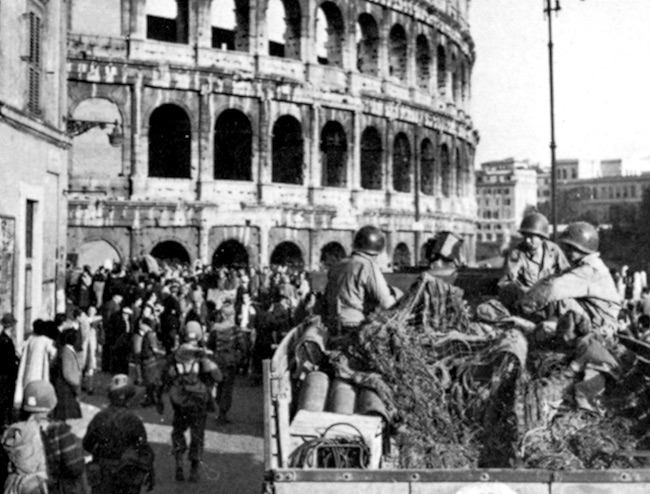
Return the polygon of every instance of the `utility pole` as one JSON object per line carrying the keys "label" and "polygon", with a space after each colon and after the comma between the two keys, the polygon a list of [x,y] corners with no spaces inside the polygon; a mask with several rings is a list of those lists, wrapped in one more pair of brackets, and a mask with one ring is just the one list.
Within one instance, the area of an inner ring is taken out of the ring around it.
{"label": "utility pole", "polygon": [[555,0],[555,6],[550,5],[552,0],[545,0],[545,6],[544,11],[548,20],[548,42],[549,64],[550,105],[550,114],[551,136],[550,148],[551,152],[551,219],[553,230],[553,239],[557,239],[557,173],[556,152],[555,129],[554,73],[553,52],[552,22],[553,14],[561,10],[559,0]]}

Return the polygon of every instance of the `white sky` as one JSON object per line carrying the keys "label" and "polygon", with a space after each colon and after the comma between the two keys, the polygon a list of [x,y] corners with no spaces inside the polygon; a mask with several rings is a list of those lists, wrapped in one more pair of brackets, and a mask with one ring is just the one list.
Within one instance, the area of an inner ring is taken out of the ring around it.
{"label": "white sky", "polygon": [[[598,158],[650,156],[650,0],[560,0],[562,10],[553,19],[555,51],[556,137],[558,158]],[[476,158],[476,166],[485,161],[509,157],[528,158],[546,165],[550,164],[550,116],[548,70],[547,22],[542,11],[546,0],[472,0],[470,13],[471,31],[476,44],[477,58],[473,73],[472,114],[474,124],[481,136]]]}

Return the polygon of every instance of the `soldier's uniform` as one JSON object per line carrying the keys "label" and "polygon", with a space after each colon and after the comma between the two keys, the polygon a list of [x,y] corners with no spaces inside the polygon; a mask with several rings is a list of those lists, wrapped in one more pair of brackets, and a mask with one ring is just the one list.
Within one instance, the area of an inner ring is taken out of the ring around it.
{"label": "soldier's uniform", "polygon": [[[217,365],[206,356],[205,350],[198,346],[198,342],[201,338],[201,332],[199,322],[187,322],[185,334],[187,342],[183,344],[170,356],[163,372],[163,388],[168,391],[173,410],[172,435],[172,448],[176,461],[176,480],[184,480],[183,459],[188,447],[184,434],[186,430],[190,429],[190,443],[188,457],[191,463],[190,481],[199,481],[199,466],[202,460],[208,404],[212,400],[210,391],[217,382],[221,381],[222,377]],[[198,325],[198,331],[194,326]]]}

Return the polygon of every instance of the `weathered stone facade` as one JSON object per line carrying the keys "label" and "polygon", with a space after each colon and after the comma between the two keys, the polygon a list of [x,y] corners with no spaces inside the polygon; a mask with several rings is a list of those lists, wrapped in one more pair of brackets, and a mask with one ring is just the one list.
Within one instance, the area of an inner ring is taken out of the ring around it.
{"label": "weathered stone facade", "polygon": [[107,122],[75,137],[70,167],[68,250],[75,253],[86,242],[100,238],[111,244],[122,259],[152,252],[164,256],[167,246],[190,261],[225,263],[243,255],[252,266],[292,260],[317,270],[325,252],[339,244],[348,253],[354,231],[365,223],[379,225],[388,235],[387,268],[399,252],[400,264],[418,262],[422,245],[435,230],[450,229],[465,237],[469,259],[474,255],[476,208],[473,181],[473,157],[478,138],[469,116],[470,74],[475,55],[467,23],[467,0],[342,1],[288,0],[169,0],[169,11],[154,10],[155,1],[127,0],[98,8],[88,0],[72,2],[72,24],[68,42],[69,112],[72,121]]}

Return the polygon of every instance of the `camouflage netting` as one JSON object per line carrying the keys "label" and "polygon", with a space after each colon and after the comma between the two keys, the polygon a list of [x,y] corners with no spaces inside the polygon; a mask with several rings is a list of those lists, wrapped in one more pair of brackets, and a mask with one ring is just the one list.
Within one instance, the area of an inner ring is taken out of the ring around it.
{"label": "camouflage netting", "polygon": [[[392,310],[380,312],[363,327],[352,350],[352,361],[363,362],[363,371],[380,374],[386,389],[377,390],[393,416],[393,435],[399,454],[399,468],[444,468],[509,467],[569,469],[623,467],[635,467],[644,461],[629,455],[645,441],[632,427],[635,421],[621,417],[602,419],[594,415],[567,411],[560,416],[555,409],[564,399],[571,382],[564,374],[566,359],[565,355],[548,352],[528,353],[526,338],[518,330],[490,327],[470,322],[462,291],[430,275],[424,275],[419,284]],[[620,397],[612,409],[623,410],[626,399]]]}

